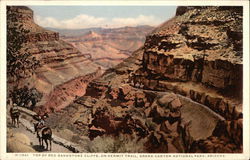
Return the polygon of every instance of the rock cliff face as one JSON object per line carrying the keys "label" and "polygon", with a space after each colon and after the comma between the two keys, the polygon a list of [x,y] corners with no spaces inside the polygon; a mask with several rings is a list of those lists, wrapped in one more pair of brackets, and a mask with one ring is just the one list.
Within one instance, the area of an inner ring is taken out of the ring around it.
{"label": "rock cliff face", "polygon": [[36,106],[36,108],[32,109],[39,115],[43,115],[49,113],[57,112],[67,106],[74,101],[77,97],[81,97],[82,96],[86,93],[86,89],[89,82],[100,76],[101,76],[102,72],[101,68],[99,68],[93,73],[92,73],[72,79],[62,84],[60,84],[54,87],[54,88],[46,98],[45,96],[45,101],[47,102],[41,106]]}
{"label": "rock cliff face", "polygon": [[[35,59],[39,62],[39,67],[33,69],[34,74],[28,76],[23,78],[18,82],[8,76],[8,88],[12,93],[13,87],[21,88],[26,87],[34,89],[43,94],[40,102],[34,108],[34,103],[25,103],[21,104],[22,100],[17,100],[21,106],[36,110],[37,112],[42,114],[46,112],[58,111],[73,101],[78,96],[83,96],[87,85],[90,81],[89,74],[96,72],[98,68],[100,69],[99,65],[95,64],[78,51],[75,47],[59,38],[59,33],[47,30],[34,23],[33,18],[33,11],[27,7],[17,6],[7,7],[14,16],[13,21],[21,25],[23,29],[29,31],[24,35],[25,42],[22,46],[20,54],[28,52]],[[103,72],[100,70],[96,76],[91,78],[91,81]],[[28,97],[20,97],[18,98],[28,99]],[[28,93],[29,95],[33,93]]]}
{"label": "rock cliff face", "polygon": [[134,84],[139,83],[145,88],[160,90],[173,90],[198,102],[206,105],[216,112],[228,119],[237,119],[242,117],[242,88],[243,76],[242,72],[243,68],[242,61],[242,7],[178,7],[176,16],[158,28],[151,34],[147,37],[144,48],[142,67],[130,78]]}
{"label": "rock cliff face", "polygon": [[[76,118],[70,122],[78,130],[90,139],[94,139],[99,136],[110,135],[115,136],[119,135],[128,136],[143,144],[141,152],[149,152],[188,153],[192,152],[199,153],[223,153],[242,152],[242,56],[242,7],[178,7],[176,16],[154,30],[146,39],[144,47],[134,52],[131,56],[115,67],[106,71],[103,76],[91,83],[88,87],[85,96],[80,98],[70,105],[66,110],[74,110],[70,113]],[[60,117],[52,117],[58,119]]]}
{"label": "rock cliff face", "polygon": [[[185,9],[188,11],[181,15],[177,14],[177,16],[161,26],[148,36],[145,45],[143,64],[144,69],[159,77],[159,79],[166,79],[174,81],[188,81],[199,82],[220,89],[225,89],[233,87],[241,89],[242,75],[242,8],[228,9],[217,7]],[[177,12],[180,12],[181,8],[179,8]]]}
{"label": "rock cliff face", "polygon": [[[137,70],[130,78],[133,85],[140,88],[163,91],[172,91],[190,98],[195,101],[206,106],[226,119],[227,120],[218,124],[211,137],[198,143],[193,143],[190,152],[242,152],[242,96],[243,70],[242,29],[242,7],[178,7],[176,16],[153,31],[146,39],[143,54],[142,67]],[[217,149],[212,146],[220,143],[231,144],[228,146],[222,145]],[[222,141],[224,135],[228,141]]]}
{"label": "rock cliff face", "polygon": [[[156,29],[152,34],[147,37],[144,49],[142,67],[135,72],[131,77],[133,84],[143,88],[164,91],[171,90],[175,92],[188,97],[197,102],[205,105],[228,120],[221,123],[208,140],[210,142],[202,142],[200,148],[207,143],[211,144],[200,152],[232,152],[232,147],[236,150],[240,151],[242,146],[242,86],[243,68],[242,59],[243,55],[242,48],[242,7],[179,7],[175,17]],[[228,148],[223,145],[217,149],[213,148],[207,149],[219,142],[222,135],[235,140]],[[228,128],[219,135],[217,131],[223,128]],[[229,126],[234,126],[233,132]],[[232,137],[238,137],[239,139],[234,138]]]}
{"label": "rock cliff face", "polygon": [[[17,6],[9,6],[10,11],[15,14],[16,21],[21,24],[24,29],[29,31],[25,37],[25,43],[22,48],[21,52],[28,52],[39,61],[41,67],[37,68],[34,75],[22,80],[18,85],[22,86],[26,85],[30,87],[34,87],[44,94],[49,94],[53,87],[68,81],[79,76],[94,72],[99,66],[93,63],[75,48],[71,44],[67,43],[59,38],[59,33],[47,30],[41,27],[34,23],[33,18],[33,11],[27,7]],[[10,83],[15,83],[12,79],[8,79]]]}

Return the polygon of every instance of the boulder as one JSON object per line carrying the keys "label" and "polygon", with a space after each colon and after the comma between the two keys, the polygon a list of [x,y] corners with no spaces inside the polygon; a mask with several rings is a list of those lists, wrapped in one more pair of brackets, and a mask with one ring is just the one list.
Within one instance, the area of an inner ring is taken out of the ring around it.
{"label": "boulder", "polygon": [[32,147],[30,140],[25,134],[21,133],[13,133],[15,134],[11,134],[9,138],[7,140],[7,152],[30,152],[28,153],[32,152],[36,152]]}

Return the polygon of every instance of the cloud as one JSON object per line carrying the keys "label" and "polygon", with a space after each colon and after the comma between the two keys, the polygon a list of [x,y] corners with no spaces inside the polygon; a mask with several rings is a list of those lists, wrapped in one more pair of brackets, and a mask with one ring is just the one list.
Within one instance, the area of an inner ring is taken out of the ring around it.
{"label": "cloud", "polygon": [[96,27],[110,28],[114,28],[128,26],[149,25],[159,25],[163,21],[158,18],[154,16],[150,15],[148,16],[144,15],[140,15],[136,17],[128,17],[124,18],[118,17],[110,19],[108,18],[91,16],[91,15],[82,14],[74,17],[70,19],[59,20],[55,18],[51,17],[47,17],[35,16],[35,22],[40,25],[44,27],[60,28],[65,29],[78,29]]}

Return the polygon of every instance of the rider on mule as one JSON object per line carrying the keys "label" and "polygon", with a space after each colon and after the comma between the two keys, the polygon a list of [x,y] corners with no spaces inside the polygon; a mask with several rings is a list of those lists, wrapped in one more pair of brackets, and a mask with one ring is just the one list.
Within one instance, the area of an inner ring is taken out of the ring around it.
{"label": "rider on mule", "polygon": [[12,121],[12,125],[17,126],[15,125],[16,123],[19,128],[19,120],[20,112],[18,108],[17,104],[14,103],[12,108],[10,110],[10,114]]}
{"label": "rider on mule", "polygon": [[37,137],[42,137],[42,131],[45,127],[45,123],[44,119],[40,116],[39,115],[39,120],[37,124],[37,129],[38,133],[37,131]]}
{"label": "rider on mule", "polygon": [[[51,144],[52,138],[52,131],[49,127],[45,126],[44,116],[40,117],[42,116],[39,116],[39,121],[38,123],[34,123],[34,127],[36,134],[37,132],[37,137],[39,140],[39,141],[40,146],[43,146],[43,141],[45,141],[46,145],[46,149],[48,149],[51,150],[52,146],[52,142]],[[50,149],[49,148],[50,145]]]}

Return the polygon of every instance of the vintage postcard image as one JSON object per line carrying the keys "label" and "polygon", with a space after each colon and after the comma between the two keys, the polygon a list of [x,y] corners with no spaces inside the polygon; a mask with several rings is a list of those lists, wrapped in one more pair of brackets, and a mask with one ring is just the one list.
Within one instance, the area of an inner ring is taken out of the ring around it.
{"label": "vintage postcard image", "polygon": [[4,27],[1,54],[1,71],[4,77],[1,81],[2,89],[1,104],[4,112],[1,116],[1,150],[1,159],[49,158],[74,159],[176,159],[210,159],[249,159],[249,106],[248,98],[249,80],[248,71],[249,47],[247,43],[249,13],[246,1],[216,4],[208,3],[189,4],[158,2],[132,3],[82,3],[52,2],[48,4],[33,2],[23,4],[6,1],[1,4],[1,15]]}

